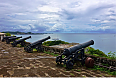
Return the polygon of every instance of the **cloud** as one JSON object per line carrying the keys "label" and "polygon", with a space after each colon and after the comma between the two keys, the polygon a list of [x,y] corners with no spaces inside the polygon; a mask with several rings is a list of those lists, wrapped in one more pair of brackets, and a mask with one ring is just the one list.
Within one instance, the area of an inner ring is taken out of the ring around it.
{"label": "cloud", "polygon": [[109,32],[116,33],[116,22],[115,24],[116,18],[116,1],[112,0],[71,0],[32,0],[34,1],[28,0],[11,0],[13,1],[5,0],[0,0],[0,32],[4,31],[8,31],[12,30],[13,31],[36,32],[77,32],[79,33],[80,32],[84,33],[91,32],[91,33],[96,32],[104,32],[108,33]]}

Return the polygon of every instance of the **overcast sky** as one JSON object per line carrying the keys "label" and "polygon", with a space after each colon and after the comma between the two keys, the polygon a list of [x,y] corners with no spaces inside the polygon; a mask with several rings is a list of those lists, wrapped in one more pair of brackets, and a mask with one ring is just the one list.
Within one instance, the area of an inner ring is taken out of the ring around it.
{"label": "overcast sky", "polygon": [[44,33],[49,32],[55,33],[53,32],[64,33],[116,33],[116,0],[0,0],[0,32],[5,31],[14,31],[31,32],[36,32],[40,33],[40,32]]}

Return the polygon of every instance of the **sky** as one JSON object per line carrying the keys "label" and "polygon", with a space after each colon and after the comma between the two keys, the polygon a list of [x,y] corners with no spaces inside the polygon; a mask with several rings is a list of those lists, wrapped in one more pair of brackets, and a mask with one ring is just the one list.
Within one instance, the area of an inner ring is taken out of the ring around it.
{"label": "sky", "polygon": [[0,0],[0,32],[7,31],[19,31],[24,32],[43,33],[116,33],[116,0]]}

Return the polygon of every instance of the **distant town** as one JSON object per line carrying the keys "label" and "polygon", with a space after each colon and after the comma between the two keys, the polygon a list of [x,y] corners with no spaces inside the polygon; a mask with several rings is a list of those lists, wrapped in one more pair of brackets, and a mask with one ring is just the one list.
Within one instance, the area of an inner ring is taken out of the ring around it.
{"label": "distant town", "polygon": [[7,33],[20,35],[29,34],[54,34],[52,33],[38,33],[26,32],[22,32],[16,31],[14,32],[10,31],[6,31],[1,33]]}

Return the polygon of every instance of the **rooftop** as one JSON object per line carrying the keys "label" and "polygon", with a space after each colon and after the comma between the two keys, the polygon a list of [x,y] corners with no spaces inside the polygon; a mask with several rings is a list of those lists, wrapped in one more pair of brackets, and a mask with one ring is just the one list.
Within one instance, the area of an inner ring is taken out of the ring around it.
{"label": "rooftop", "polygon": [[5,33],[0,33],[0,35],[5,35]]}

